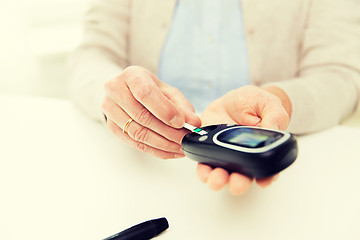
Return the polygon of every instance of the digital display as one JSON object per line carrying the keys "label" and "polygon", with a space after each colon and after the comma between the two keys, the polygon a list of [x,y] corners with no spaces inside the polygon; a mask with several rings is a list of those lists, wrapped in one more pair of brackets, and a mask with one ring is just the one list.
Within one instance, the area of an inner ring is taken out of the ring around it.
{"label": "digital display", "polygon": [[234,136],[233,136],[227,140],[227,142],[235,144],[239,144],[254,148],[255,147],[269,139],[269,137],[267,136],[257,134],[247,133],[241,133],[241,134]]}
{"label": "digital display", "polygon": [[255,148],[262,147],[274,141],[283,135],[280,133],[276,133],[269,131],[257,129],[241,128],[237,128],[235,129],[231,129],[222,133],[218,136],[218,140],[222,142],[249,148]]}

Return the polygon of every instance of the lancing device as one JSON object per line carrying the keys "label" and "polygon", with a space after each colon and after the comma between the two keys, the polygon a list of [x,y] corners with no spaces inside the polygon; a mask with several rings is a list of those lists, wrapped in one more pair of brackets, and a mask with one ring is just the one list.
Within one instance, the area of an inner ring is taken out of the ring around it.
{"label": "lancing device", "polygon": [[296,160],[298,151],[296,138],[290,133],[257,127],[236,125],[237,124],[227,124],[213,125],[200,128],[185,124],[184,128],[188,129],[193,132],[186,134],[182,140],[182,148],[186,156],[191,159],[215,168],[220,167],[230,172],[237,172],[252,177],[261,178],[271,176],[283,170],[289,166]]}
{"label": "lancing device", "polygon": [[151,220],[138,224],[118,233],[102,240],[148,240],[158,235],[168,228],[169,226],[168,222],[166,218],[158,218],[160,219],[155,219]]}

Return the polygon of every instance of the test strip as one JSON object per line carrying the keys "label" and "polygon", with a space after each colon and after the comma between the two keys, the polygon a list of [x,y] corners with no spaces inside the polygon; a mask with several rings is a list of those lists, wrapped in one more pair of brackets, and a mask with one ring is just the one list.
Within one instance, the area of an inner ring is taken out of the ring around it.
{"label": "test strip", "polygon": [[208,133],[209,132],[207,132],[204,130],[200,128],[198,128],[187,123],[185,123],[184,125],[184,129],[185,128],[191,131],[192,132],[196,133],[200,135],[204,135]]}

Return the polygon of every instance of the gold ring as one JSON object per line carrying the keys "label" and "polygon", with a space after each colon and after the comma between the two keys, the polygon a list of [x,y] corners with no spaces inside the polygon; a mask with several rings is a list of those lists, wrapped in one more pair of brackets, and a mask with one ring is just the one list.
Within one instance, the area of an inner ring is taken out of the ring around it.
{"label": "gold ring", "polygon": [[127,133],[127,129],[130,124],[133,120],[131,117],[130,119],[128,119],[123,128],[123,133]]}

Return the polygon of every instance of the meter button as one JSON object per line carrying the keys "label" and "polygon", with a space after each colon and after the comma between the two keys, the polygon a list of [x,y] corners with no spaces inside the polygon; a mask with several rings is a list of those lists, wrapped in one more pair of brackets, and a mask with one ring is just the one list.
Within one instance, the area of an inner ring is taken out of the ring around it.
{"label": "meter button", "polygon": [[199,137],[198,141],[202,142],[208,139],[208,136],[206,135]]}

